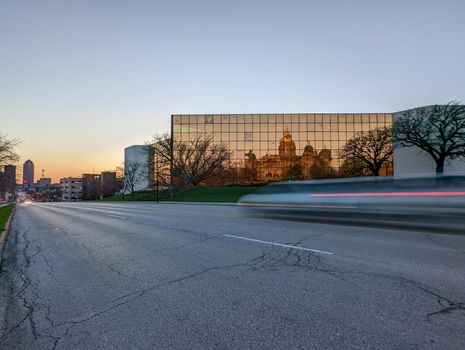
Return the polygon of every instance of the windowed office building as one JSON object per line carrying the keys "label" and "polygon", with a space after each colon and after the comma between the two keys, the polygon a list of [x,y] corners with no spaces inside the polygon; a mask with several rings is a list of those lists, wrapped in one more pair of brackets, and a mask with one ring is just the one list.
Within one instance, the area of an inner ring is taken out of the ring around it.
{"label": "windowed office building", "polygon": [[[345,165],[339,158],[339,153],[348,140],[358,133],[365,132],[378,127],[392,127],[392,113],[376,114],[226,114],[204,115],[172,115],[172,135],[174,142],[187,142],[201,135],[210,135],[215,143],[225,143],[233,154],[228,166],[227,174],[216,180],[225,183],[260,183],[293,179],[306,179],[332,177],[337,176]],[[392,174],[392,165],[387,164],[382,173],[386,175]]]}

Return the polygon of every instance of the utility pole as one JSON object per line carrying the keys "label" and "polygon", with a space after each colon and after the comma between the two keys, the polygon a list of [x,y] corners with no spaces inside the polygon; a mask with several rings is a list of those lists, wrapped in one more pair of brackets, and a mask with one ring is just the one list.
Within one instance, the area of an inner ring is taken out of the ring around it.
{"label": "utility pole", "polygon": [[159,177],[158,160],[158,154],[156,150],[155,152],[156,160],[155,158],[156,165],[155,163],[156,171],[156,202],[159,203]]}

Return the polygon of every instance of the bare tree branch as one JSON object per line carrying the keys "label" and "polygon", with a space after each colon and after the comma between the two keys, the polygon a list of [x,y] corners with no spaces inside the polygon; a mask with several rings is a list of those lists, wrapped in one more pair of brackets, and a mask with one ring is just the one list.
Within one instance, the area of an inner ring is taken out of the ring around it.
{"label": "bare tree branch", "polygon": [[142,163],[129,161],[125,163],[124,169],[123,188],[123,194],[127,192],[131,194],[132,199],[134,199],[135,188],[138,182],[144,179],[143,169],[144,165]]}
{"label": "bare tree branch", "polygon": [[[384,127],[380,127],[362,134],[356,135],[347,141],[340,154],[340,158],[344,161],[346,167],[351,164],[356,164],[361,170],[366,170],[371,174],[375,176],[379,176],[382,167],[392,162],[393,146],[393,135],[392,128]],[[349,166],[350,170],[354,170],[353,167]]]}
{"label": "bare tree branch", "polygon": [[[226,145],[214,143],[212,137],[207,135],[198,135],[190,141],[182,142],[177,140],[173,140],[173,147],[171,147],[171,137],[167,134],[158,134],[153,136],[152,140],[148,143],[151,147],[152,156],[149,160],[149,163],[153,164],[152,169],[158,166],[160,177],[166,179],[172,176],[181,180],[184,186],[188,188],[195,186],[211,177],[230,159],[231,153]],[[172,161],[172,174],[170,171]]]}
{"label": "bare tree branch", "polygon": [[19,145],[20,141],[17,139],[12,139],[7,137],[7,135],[0,133],[0,167],[11,163],[15,163],[19,161],[19,157],[17,153],[15,151],[15,147]]}
{"label": "bare tree branch", "polygon": [[465,106],[456,101],[452,101],[445,105],[436,105],[429,107],[418,108],[404,112],[394,123],[394,133],[396,146],[405,147],[410,147],[415,146],[430,154],[436,164],[436,172],[441,173],[444,169],[444,163],[447,158],[452,159],[460,157],[465,157]]}

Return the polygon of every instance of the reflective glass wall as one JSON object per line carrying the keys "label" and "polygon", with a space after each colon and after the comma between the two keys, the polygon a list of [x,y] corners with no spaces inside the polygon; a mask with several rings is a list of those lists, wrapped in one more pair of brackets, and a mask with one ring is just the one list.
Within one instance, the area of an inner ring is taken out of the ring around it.
{"label": "reflective glass wall", "polygon": [[290,178],[305,179],[337,176],[341,163],[339,152],[348,139],[358,133],[379,127],[392,126],[392,114],[249,114],[229,115],[172,115],[173,131],[173,140],[183,142],[191,140],[199,134],[212,135],[214,142],[227,144],[233,153],[230,166],[236,169],[235,175],[242,180],[237,182],[262,182],[286,180]]}

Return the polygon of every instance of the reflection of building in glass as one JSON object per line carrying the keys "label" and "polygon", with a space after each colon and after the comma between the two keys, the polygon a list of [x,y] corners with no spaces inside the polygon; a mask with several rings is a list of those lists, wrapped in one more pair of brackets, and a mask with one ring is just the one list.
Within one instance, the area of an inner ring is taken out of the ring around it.
{"label": "reflection of building in glass", "polygon": [[[214,142],[227,144],[233,154],[230,164],[232,179],[226,182],[240,183],[277,181],[289,179],[306,179],[336,176],[342,164],[339,158],[339,152],[348,140],[356,134],[378,127],[392,126],[392,114],[241,114],[239,115],[172,115],[172,135],[175,142],[187,142],[192,140],[200,134],[212,136]],[[391,172],[385,168],[384,174]]]}

